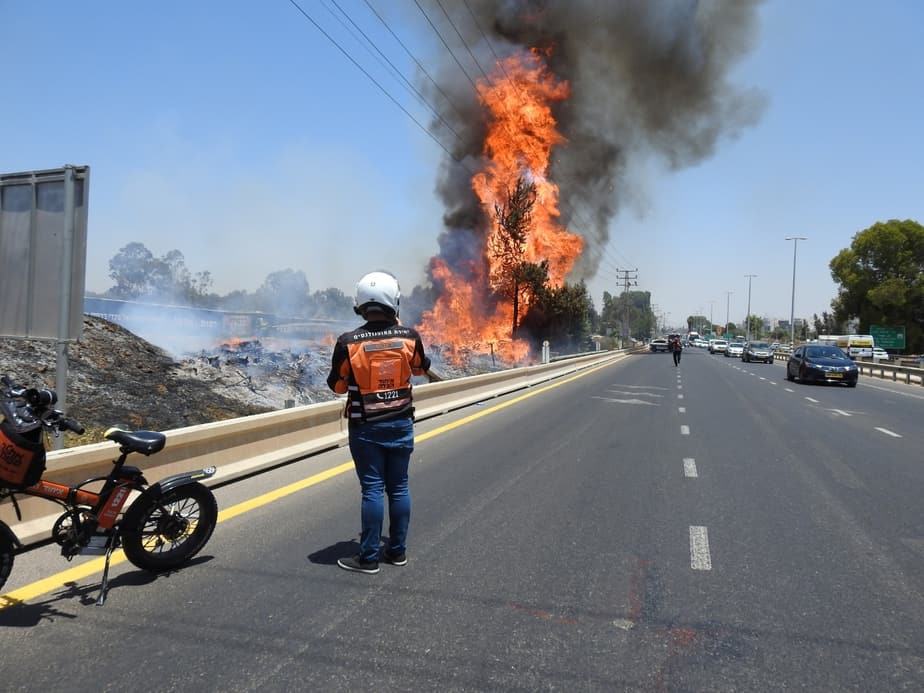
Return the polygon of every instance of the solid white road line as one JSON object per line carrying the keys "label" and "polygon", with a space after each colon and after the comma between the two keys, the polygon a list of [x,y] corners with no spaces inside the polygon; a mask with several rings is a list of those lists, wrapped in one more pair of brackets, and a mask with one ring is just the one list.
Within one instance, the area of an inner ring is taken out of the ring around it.
{"label": "solid white road line", "polygon": [[708,532],[706,526],[689,526],[690,540],[691,568],[695,570],[711,570],[711,558],[709,549]]}
{"label": "solid white road line", "polygon": [[897,433],[891,431],[887,429],[880,427],[875,427],[875,430],[879,431],[889,436],[897,438],[902,438],[903,436]]}
{"label": "solid white road line", "polygon": [[[919,399],[924,399],[924,395],[915,394],[898,389],[894,389],[875,385],[869,383],[864,380],[864,388],[871,388],[897,395]],[[905,387],[912,387],[899,382],[895,385]]]}
{"label": "solid white road line", "polygon": [[694,458],[683,458],[684,472],[684,476],[691,478],[696,478],[698,475],[696,466]]}

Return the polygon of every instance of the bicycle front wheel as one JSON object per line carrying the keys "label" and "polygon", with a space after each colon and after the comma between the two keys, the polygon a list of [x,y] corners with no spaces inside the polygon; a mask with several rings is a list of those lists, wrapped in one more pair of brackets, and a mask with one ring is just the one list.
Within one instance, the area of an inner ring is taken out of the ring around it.
{"label": "bicycle front wheel", "polygon": [[0,523],[0,554],[0,590],[3,587],[12,570],[15,556],[15,552],[16,546],[10,532],[6,531],[6,526]]}
{"label": "bicycle front wheel", "polygon": [[199,483],[189,483],[171,490],[160,497],[141,496],[132,505],[126,513],[121,532],[122,547],[128,560],[137,567],[152,572],[162,572],[176,568],[187,562],[201,550],[208,541],[217,523],[217,503],[211,490]]}

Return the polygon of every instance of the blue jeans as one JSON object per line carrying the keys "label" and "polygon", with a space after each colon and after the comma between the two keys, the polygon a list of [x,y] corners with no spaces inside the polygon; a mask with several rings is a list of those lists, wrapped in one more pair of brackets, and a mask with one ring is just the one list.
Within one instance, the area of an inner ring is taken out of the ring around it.
{"label": "blue jeans", "polygon": [[378,561],[384,515],[384,493],[388,494],[389,536],[389,552],[394,555],[405,554],[411,503],[408,484],[408,470],[410,458],[414,445],[413,420],[408,417],[391,421],[355,424],[349,429],[349,445],[362,493],[361,518],[360,561]]}

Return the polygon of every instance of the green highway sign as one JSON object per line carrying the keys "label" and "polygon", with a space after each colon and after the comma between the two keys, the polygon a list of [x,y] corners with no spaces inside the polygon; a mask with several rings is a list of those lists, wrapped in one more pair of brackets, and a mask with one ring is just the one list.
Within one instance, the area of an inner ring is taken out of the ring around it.
{"label": "green highway sign", "polygon": [[875,341],[875,345],[884,349],[904,350],[905,346],[905,326],[892,326],[870,325],[870,333]]}

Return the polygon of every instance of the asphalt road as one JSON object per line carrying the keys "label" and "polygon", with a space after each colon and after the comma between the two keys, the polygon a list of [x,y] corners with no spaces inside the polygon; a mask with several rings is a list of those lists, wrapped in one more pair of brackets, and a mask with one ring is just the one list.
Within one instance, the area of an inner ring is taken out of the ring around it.
{"label": "asphalt road", "polygon": [[359,523],[359,491],[345,447],[218,490],[222,519],[203,555],[173,574],[152,578],[123,562],[114,565],[107,605],[95,607],[100,559],[63,561],[51,547],[20,556],[0,604],[0,677],[4,691],[749,691],[924,691],[924,520],[919,510],[924,478],[924,388],[864,378],[856,389],[787,383],[782,364],[750,364],[689,348],[676,369],[669,354],[643,354],[420,424],[412,468],[413,513],[407,567],[384,566],[375,577],[338,570],[335,558],[355,552]]}

